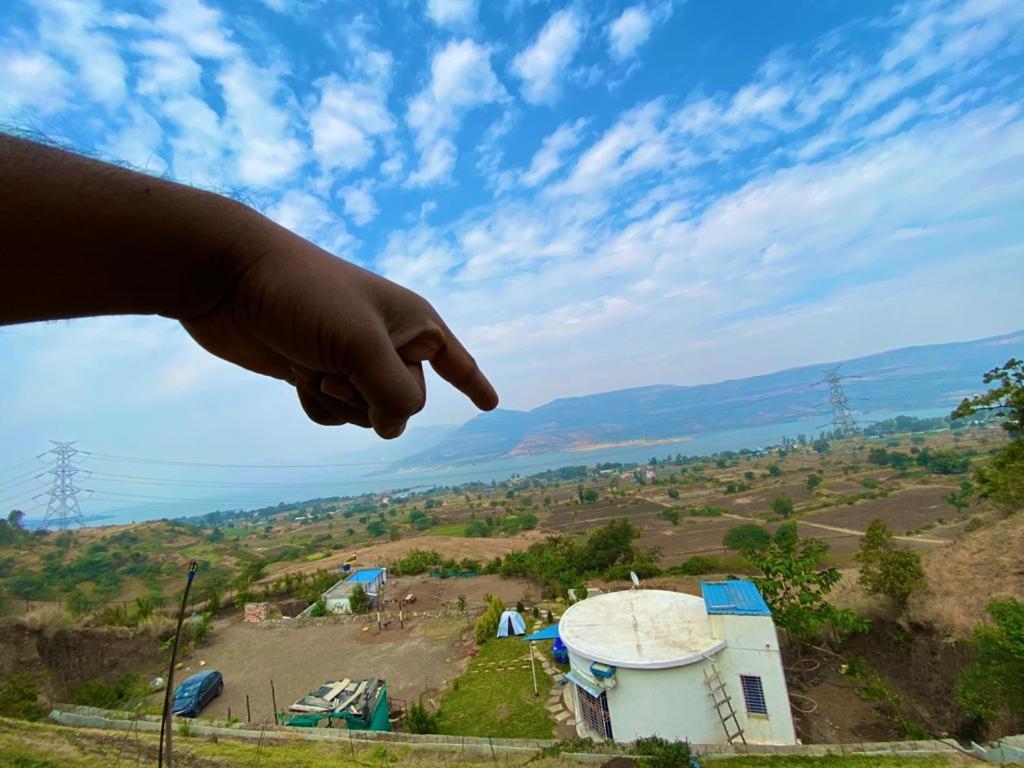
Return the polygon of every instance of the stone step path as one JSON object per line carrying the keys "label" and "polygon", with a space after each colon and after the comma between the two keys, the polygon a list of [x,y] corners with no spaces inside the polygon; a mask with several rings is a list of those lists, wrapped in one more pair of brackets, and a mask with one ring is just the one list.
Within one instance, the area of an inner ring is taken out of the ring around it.
{"label": "stone step path", "polygon": [[[543,672],[551,678],[553,683],[546,706],[548,710],[559,725],[575,728],[576,722],[572,706],[571,691],[567,685],[565,676],[551,661],[548,656],[537,653],[536,657]],[[543,625],[538,621],[533,624],[533,632],[539,631]]]}

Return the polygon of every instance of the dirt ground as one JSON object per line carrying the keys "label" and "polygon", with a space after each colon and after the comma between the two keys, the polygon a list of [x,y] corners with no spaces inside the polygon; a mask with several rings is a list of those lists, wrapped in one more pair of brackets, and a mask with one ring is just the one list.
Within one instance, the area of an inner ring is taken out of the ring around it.
{"label": "dirt ground", "polygon": [[505,579],[494,575],[463,579],[432,579],[428,576],[389,579],[388,595],[415,594],[418,600],[408,608],[404,629],[400,629],[396,614],[390,614],[391,624],[384,632],[377,629],[375,615],[354,620],[285,622],[262,625],[246,624],[237,617],[216,621],[211,641],[187,658],[179,680],[200,669],[199,660],[206,662],[203,668],[219,669],[226,679],[224,693],[203,710],[203,717],[227,718],[229,706],[233,717],[245,720],[248,694],[253,722],[273,721],[270,681],[274,682],[279,711],[326,680],[380,676],[388,682],[392,698],[413,701],[425,693],[431,697],[463,669],[469,647],[463,644],[462,633],[472,626],[473,618],[428,618],[417,615],[421,612],[434,611],[455,603],[459,595],[465,595],[470,611],[482,606],[484,594],[498,594],[508,605],[532,596],[530,584],[522,579]]}

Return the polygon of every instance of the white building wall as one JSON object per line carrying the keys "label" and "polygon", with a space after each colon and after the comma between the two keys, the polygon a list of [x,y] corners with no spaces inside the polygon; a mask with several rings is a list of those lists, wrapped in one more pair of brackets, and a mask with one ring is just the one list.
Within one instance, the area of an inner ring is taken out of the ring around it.
{"label": "white building wall", "polygon": [[[712,705],[710,695],[704,681],[704,670],[710,662],[700,662],[689,665],[665,669],[643,670],[617,667],[614,687],[605,688],[614,741],[629,742],[641,737],[656,735],[669,740],[687,740],[693,743],[720,743],[724,741],[724,731]],[[569,651],[570,665],[575,673],[588,680],[594,680],[589,670],[591,662]],[[583,736],[595,736],[589,733],[583,734],[581,723],[578,728]]]}
{"label": "white building wall", "polygon": [[335,613],[350,613],[349,598],[347,597],[339,597],[325,598],[325,606],[327,611]]}
{"label": "white building wall", "polygon": [[[721,676],[729,694],[748,743],[767,744],[795,744],[796,738],[777,635],[773,621],[767,616],[713,615],[709,616],[714,636],[726,640],[727,646],[716,656]],[[740,681],[740,674],[761,677],[768,715],[748,714]]]}

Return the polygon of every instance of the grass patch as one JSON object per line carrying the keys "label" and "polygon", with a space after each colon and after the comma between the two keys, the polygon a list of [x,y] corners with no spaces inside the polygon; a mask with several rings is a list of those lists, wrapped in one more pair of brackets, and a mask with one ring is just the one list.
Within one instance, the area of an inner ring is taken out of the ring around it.
{"label": "grass patch", "polygon": [[792,756],[748,756],[717,760],[701,760],[701,765],[713,768],[945,768],[949,766],[961,764],[948,757],[938,755],[923,757],[914,756],[856,755],[831,755],[818,757]]}
{"label": "grass patch", "polygon": [[436,526],[429,529],[428,535],[446,536],[455,537],[465,537],[465,533],[466,521],[459,523],[452,523]]}
{"label": "grass patch", "polygon": [[552,682],[537,665],[538,696],[534,696],[526,643],[518,639],[492,639],[482,645],[465,673],[455,680],[441,700],[439,734],[512,738],[552,738],[553,722],[545,707]]}

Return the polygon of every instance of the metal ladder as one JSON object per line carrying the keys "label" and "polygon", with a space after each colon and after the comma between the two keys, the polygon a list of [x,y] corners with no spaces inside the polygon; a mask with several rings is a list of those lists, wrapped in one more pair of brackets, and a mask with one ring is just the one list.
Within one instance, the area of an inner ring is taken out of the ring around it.
{"label": "metal ladder", "polygon": [[[720,676],[720,672],[716,663],[712,661],[710,665],[710,669],[706,666],[704,670],[705,683],[707,687],[717,714],[723,726],[727,741],[730,745],[738,738],[742,744],[746,745],[745,737],[725,685]],[[729,723],[730,719],[736,729],[730,730]]]}

